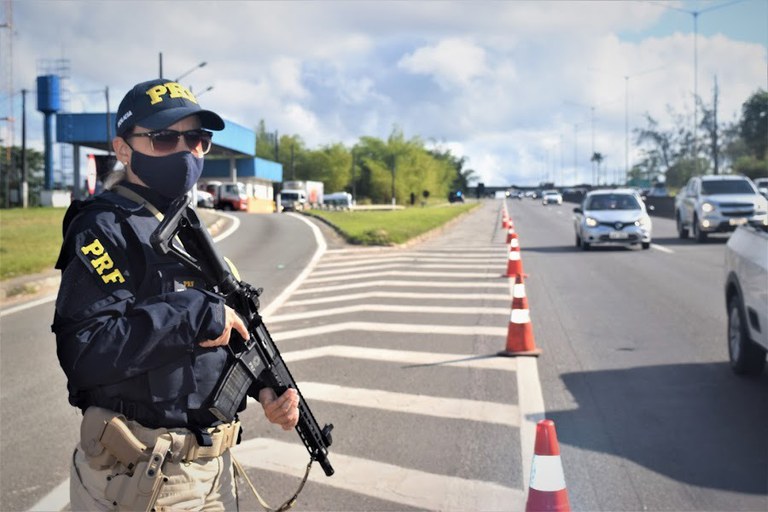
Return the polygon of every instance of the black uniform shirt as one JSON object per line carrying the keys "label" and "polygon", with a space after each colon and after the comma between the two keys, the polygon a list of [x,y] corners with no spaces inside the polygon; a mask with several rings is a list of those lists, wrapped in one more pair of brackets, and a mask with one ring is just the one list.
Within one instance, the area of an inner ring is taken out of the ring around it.
{"label": "black uniform shirt", "polygon": [[[217,420],[203,407],[227,362],[226,348],[201,348],[198,342],[217,338],[224,329],[225,314],[223,298],[202,286],[202,276],[195,276],[169,257],[156,254],[148,240],[159,221],[147,208],[111,191],[106,191],[92,200],[73,203],[64,218],[65,237],[56,267],[62,271],[61,285],[57,299],[53,330],[56,334],[59,361],[67,377],[71,403],[83,409],[91,405],[117,409],[149,427],[208,426]],[[145,187],[122,184],[147,199],[161,211],[169,205]]]}

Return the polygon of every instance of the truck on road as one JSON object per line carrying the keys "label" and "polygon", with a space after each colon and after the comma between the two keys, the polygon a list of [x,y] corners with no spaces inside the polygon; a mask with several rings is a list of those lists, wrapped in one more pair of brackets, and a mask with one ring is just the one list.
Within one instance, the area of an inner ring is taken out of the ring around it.
{"label": "truck on road", "polygon": [[301,190],[292,190],[283,190],[280,194],[280,205],[282,211],[303,211],[307,204],[307,197],[305,192]]}
{"label": "truck on road", "polygon": [[214,208],[222,210],[237,211],[247,211],[248,207],[248,197],[245,185],[240,182],[232,182],[224,183],[217,181],[211,181],[205,184],[204,190],[213,195]]}
{"label": "truck on road", "polygon": [[727,329],[729,356],[732,369],[735,373],[745,375],[759,375],[764,369],[768,348],[768,227],[761,223],[742,225],[735,230],[726,244],[725,257],[725,297],[728,319]]}
{"label": "truck on road", "polygon": [[303,210],[307,208],[317,208],[323,205],[324,201],[324,183],[317,181],[285,181],[280,192],[281,197],[280,201],[282,210],[289,211]]}

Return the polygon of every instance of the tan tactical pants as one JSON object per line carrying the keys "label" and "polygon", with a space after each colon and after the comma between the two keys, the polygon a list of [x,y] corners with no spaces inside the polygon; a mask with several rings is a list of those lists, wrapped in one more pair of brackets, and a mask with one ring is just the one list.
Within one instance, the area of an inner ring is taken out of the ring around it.
{"label": "tan tactical pants", "polygon": [[[237,511],[238,507],[232,461],[230,450],[218,457],[191,462],[173,463],[167,460],[163,466],[163,475],[169,479],[163,483],[154,510],[161,511],[182,510],[221,511]],[[105,498],[107,478],[115,472],[113,468],[95,469],[90,466],[86,456],[78,444],[73,457],[70,485],[70,505],[72,511],[107,511],[118,510],[117,506]]]}

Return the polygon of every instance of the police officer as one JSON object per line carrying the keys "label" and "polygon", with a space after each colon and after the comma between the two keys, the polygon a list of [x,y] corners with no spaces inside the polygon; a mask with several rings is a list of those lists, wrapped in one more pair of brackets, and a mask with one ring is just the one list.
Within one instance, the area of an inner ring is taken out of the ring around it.
{"label": "police officer", "polygon": [[[72,459],[70,497],[72,510],[158,509],[234,510],[238,508],[230,448],[239,441],[240,422],[221,423],[205,406],[226,365],[231,330],[248,337],[246,325],[221,297],[206,287],[204,279],[168,257],[156,254],[148,240],[171,202],[194,187],[203,169],[203,157],[211,148],[212,130],[222,130],[225,122],[215,113],[201,108],[191,91],[177,83],[159,79],[140,83],[127,93],[118,109],[113,147],[125,170],[107,180],[109,189],[89,200],[73,203],[64,217],[64,241],[56,267],[63,273],[53,323],[60,363],[67,377],[70,403],[83,411],[80,440]],[[268,420],[290,431],[298,422],[298,395],[292,388],[278,397],[273,390],[256,385],[251,394],[259,399]]]}

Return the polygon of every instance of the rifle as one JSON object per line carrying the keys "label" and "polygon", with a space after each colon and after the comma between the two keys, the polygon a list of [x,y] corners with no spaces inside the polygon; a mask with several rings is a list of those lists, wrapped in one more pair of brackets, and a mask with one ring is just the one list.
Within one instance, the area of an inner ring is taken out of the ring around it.
{"label": "rifle", "polygon": [[[228,346],[232,360],[217,386],[209,410],[223,422],[232,421],[254,382],[260,381],[280,395],[288,388],[296,389],[299,397],[299,420],[295,429],[310,455],[312,461],[318,461],[327,476],[333,475],[334,471],[327,457],[328,449],[332,442],[331,431],[334,425],[326,424],[321,430],[259,314],[259,296],[263,290],[236,278],[223,258],[216,250],[207,229],[202,225],[194,209],[188,206],[190,199],[185,195],[175,200],[150,238],[153,249],[163,255],[169,255],[187,267],[203,274],[226,300],[227,304],[242,317],[251,336],[246,341],[233,329]],[[175,237],[182,243],[183,249],[173,242]]]}

